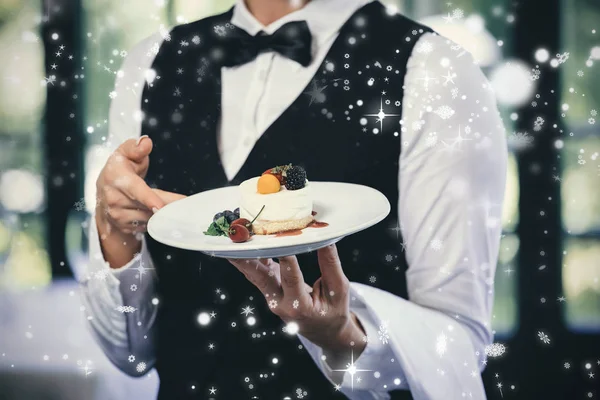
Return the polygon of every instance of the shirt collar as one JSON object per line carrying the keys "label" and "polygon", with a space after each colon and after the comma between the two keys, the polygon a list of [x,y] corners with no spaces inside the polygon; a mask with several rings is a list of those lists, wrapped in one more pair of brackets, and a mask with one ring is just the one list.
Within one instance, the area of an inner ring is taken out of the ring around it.
{"label": "shirt collar", "polygon": [[237,0],[232,16],[231,23],[244,30],[249,34],[253,36],[262,30],[267,34],[272,34],[285,23],[303,20],[307,22],[313,38],[317,45],[321,44],[335,34],[350,17],[355,11],[374,0],[311,0],[304,7],[282,17],[267,26],[262,25],[251,13],[248,9],[244,0]]}

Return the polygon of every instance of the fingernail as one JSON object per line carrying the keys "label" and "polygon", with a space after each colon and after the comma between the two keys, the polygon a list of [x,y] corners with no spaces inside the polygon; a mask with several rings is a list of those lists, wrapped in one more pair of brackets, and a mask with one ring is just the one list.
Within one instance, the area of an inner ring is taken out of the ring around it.
{"label": "fingernail", "polygon": [[160,210],[156,207],[153,207],[152,210],[153,213],[155,213],[159,211]]}
{"label": "fingernail", "polygon": [[137,145],[138,147],[143,139],[148,137],[148,135],[143,135],[139,137],[136,143],[136,147]]}

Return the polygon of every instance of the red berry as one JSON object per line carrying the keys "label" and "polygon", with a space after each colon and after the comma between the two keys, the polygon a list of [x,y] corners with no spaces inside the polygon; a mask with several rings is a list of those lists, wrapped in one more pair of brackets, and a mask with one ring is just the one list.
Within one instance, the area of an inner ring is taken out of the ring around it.
{"label": "red berry", "polygon": [[232,224],[229,229],[229,237],[233,242],[237,243],[244,242],[248,240],[250,236],[250,232],[248,228],[247,228],[243,225],[236,224]]}
{"label": "red berry", "polygon": [[271,172],[271,170],[266,170],[261,176],[269,174],[275,176],[279,181],[281,186],[285,184],[285,178],[283,177],[281,172],[277,173],[275,172]]}
{"label": "red berry", "polygon": [[249,231],[253,230],[251,228],[251,223],[248,219],[242,218],[240,218],[235,220],[230,224],[233,225],[241,225],[245,226]]}
{"label": "red berry", "polygon": [[260,175],[270,174],[276,176],[282,186],[286,184],[286,178],[284,174],[291,166],[291,164],[287,164],[289,165],[284,165],[278,166],[268,169]]}

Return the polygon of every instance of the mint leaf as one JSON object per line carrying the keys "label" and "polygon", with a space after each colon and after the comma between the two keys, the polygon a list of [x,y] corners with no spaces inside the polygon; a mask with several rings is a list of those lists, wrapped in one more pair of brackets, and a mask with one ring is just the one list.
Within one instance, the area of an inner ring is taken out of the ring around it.
{"label": "mint leaf", "polygon": [[228,226],[229,224],[225,217],[226,216],[222,216],[216,220],[215,223],[216,224],[220,226],[226,225]]}
{"label": "mint leaf", "polygon": [[203,232],[205,235],[214,236],[221,236],[221,232],[220,229],[218,229],[215,223],[211,223],[209,226],[207,231]]}
{"label": "mint leaf", "polygon": [[221,231],[224,236],[228,236],[228,232],[230,227],[229,223],[223,215],[222,217],[221,217],[215,221],[216,227]]}
{"label": "mint leaf", "polygon": [[214,236],[224,236],[228,237],[229,228],[230,226],[227,220],[222,216],[214,222],[209,225],[207,231],[203,232],[205,235]]}

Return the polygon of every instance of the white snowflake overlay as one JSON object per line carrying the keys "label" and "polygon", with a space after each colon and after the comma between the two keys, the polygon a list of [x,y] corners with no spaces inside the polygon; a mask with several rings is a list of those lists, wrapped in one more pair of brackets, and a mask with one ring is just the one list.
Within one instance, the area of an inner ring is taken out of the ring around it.
{"label": "white snowflake overlay", "polygon": [[549,337],[545,332],[541,331],[539,331],[538,334],[538,338],[545,344],[550,344],[550,340],[551,341]]}
{"label": "white snowflake overlay", "polygon": [[388,321],[383,321],[380,326],[378,331],[379,339],[381,340],[382,344],[386,344],[388,343],[390,338],[388,328]]}
{"label": "white snowflake overlay", "polygon": [[450,118],[455,114],[455,110],[448,106],[444,105],[436,109],[435,114],[439,116],[441,118],[445,120]]}
{"label": "white snowflake overlay", "polygon": [[437,238],[434,238],[430,243],[430,247],[435,251],[440,251],[443,247],[443,241]]}
{"label": "white snowflake overlay", "polygon": [[138,310],[137,309],[137,308],[130,306],[117,306],[115,310],[122,313],[132,313]]}
{"label": "white snowflake overlay", "polygon": [[503,344],[499,343],[493,343],[485,347],[485,354],[489,357],[493,358],[494,357],[498,357],[505,353],[506,348]]}
{"label": "white snowflake overlay", "polygon": [[297,400],[298,399],[302,399],[308,395],[307,391],[304,390],[300,388],[297,388],[295,393],[296,393]]}

